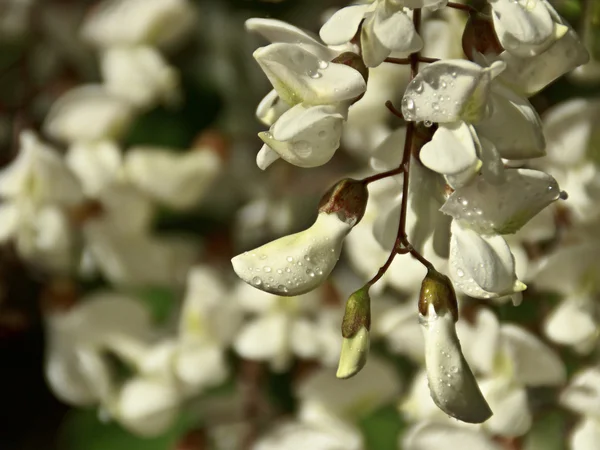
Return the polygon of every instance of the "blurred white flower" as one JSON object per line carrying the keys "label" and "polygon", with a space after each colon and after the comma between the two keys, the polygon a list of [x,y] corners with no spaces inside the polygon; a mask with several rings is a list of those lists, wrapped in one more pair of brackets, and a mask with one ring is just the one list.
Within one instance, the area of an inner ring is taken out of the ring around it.
{"label": "blurred white flower", "polygon": [[570,446],[569,448],[573,450],[592,450],[597,446],[600,435],[600,389],[600,370],[596,367],[589,367],[576,374],[571,380],[569,386],[561,393],[560,402],[562,405],[570,410],[583,416],[572,432],[569,438]]}
{"label": "blurred white flower", "polygon": [[156,49],[146,46],[120,46],[107,48],[102,54],[101,69],[105,87],[108,92],[118,97],[128,101],[135,106],[142,109],[149,108],[161,103],[172,105],[178,101],[180,95],[179,90],[179,79],[177,71],[172,67],[168,63]]}
{"label": "blurred white flower", "polygon": [[133,119],[134,110],[128,101],[108,92],[105,87],[98,85],[83,85],[68,91],[55,101],[44,121],[44,128],[48,135],[55,139],[66,143],[91,142],[105,140],[119,139],[128,128]]}
{"label": "blurred white flower", "polygon": [[502,450],[501,446],[493,441],[490,437],[483,433],[473,429],[468,429],[451,424],[445,424],[433,422],[422,422],[411,428],[401,439],[399,443],[400,447],[405,450],[436,450],[440,448],[467,448],[471,450]]}
{"label": "blurred white flower", "polygon": [[191,30],[195,23],[197,18],[196,10],[191,2],[187,0],[104,0],[90,13],[82,27],[81,33],[86,40],[100,48],[106,48],[122,45],[148,45],[168,48],[178,45]]}

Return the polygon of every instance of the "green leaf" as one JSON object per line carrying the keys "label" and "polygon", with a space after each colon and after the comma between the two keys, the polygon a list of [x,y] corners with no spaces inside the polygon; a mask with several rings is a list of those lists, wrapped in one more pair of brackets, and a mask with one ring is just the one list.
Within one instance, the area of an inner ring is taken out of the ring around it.
{"label": "green leaf", "polygon": [[73,409],[66,416],[59,438],[59,450],[171,450],[178,440],[188,427],[185,417],[181,416],[178,421],[172,428],[162,435],[154,438],[143,438],[137,437],[128,432],[115,423],[103,423],[99,420],[96,412],[92,410],[77,410]]}
{"label": "green leaf", "polygon": [[155,323],[160,324],[164,324],[171,314],[174,308],[178,303],[175,292],[171,289],[159,287],[150,287],[148,288],[143,288],[138,294],[139,298],[146,304],[150,311]]}
{"label": "green leaf", "polygon": [[395,405],[391,404],[383,407],[361,420],[359,424],[365,438],[365,447],[369,449],[384,450],[397,450],[398,446],[398,438],[401,433],[406,427]]}
{"label": "green leaf", "polygon": [[565,447],[565,439],[567,423],[567,416],[565,412],[559,411],[552,411],[536,419],[532,428],[525,438],[523,450],[563,450]]}

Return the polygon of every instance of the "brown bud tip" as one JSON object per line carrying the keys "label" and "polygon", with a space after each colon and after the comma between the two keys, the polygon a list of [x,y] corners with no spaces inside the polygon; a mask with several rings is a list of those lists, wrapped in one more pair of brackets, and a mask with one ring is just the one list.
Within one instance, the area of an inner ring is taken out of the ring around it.
{"label": "brown bud tip", "polygon": [[363,327],[370,331],[371,319],[369,288],[367,285],[352,294],[347,300],[344,317],[342,323],[342,336],[345,338],[353,338],[359,330]]}
{"label": "brown bud tip", "polygon": [[470,15],[464,30],[462,38],[462,46],[465,54],[469,60],[474,60],[474,51],[484,54],[498,54],[502,53],[504,49],[499,41],[491,18],[478,13]]}
{"label": "brown bud tip", "polygon": [[365,212],[368,200],[368,191],[366,185],[361,181],[347,178],[340,181],[328,190],[323,196],[319,204],[319,213],[324,212],[328,214],[337,213],[339,218],[354,227],[362,218]]}
{"label": "brown bud tip", "polygon": [[451,280],[446,276],[432,268],[430,268],[422,283],[421,287],[418,307],[421,315],[427,316],[429,312],[429,305],[433,305],[435,311],[439,314],[450,310],[456,322],[458,319],[458,308],[456,296]]}

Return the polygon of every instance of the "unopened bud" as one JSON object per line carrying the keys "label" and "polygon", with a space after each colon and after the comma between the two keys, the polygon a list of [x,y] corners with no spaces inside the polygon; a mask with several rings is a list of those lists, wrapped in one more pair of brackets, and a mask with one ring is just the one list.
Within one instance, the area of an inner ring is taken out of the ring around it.
{"label": "unopened bud", "polygon": [[366,363],[369,350],[369,333],[371,320],[370,301],[370,297],[368,292],[369,286],[365,286],[352,294],[347,301],[344,316],[342,323],[342,336],[344,337],[337,374],[337,378],[348,378],[354,376],[363,368]]}
{"label": "unopened bud", "polygon": [[341,351],[336,377],[344,379],[349,378],[355,375],[365,366],[368,356],[370,343],[369,332],[364,326],[351,338],[344,338]]}
{"label": "unopened bud", "polygon": [[474,60],[474,51],[484,55],[489,54],[494,54],[498,55],[504,51],[495,31],[492,19],[478,13],[470,15],[464,30],[462,38],[462,46],[465,54],[469,60]]}
{"label": "unopened bud", "polygon": [[323,212],[329,214],[336,213],[340,219],[351,226],[355,226],[362,218],[365,212],[368,200],[368,191],[366,185],[361,181],[347,178],[338,182],[323,195],[319,204],[319,213]]}
{"label": "unopened bud", "polygon": [[455,322],[458,320],[458,309],[456,295],[452,283],[450,279],[433,268],[429,268],[427,274],[422,283],[420,293],[418,306],[420,314],[425,317],[429,314],[430,309],[429,306],[433,306],[434,311],[439,315],[450,310]]}

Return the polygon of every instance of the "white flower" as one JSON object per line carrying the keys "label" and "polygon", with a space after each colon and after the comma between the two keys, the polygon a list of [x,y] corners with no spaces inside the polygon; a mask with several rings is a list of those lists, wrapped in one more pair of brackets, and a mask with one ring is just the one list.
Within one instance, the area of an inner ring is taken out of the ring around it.
{"label": "white flower", "polygon": [[108,399],[113,392],[113,387],[108,362],[101,354],[109,348],[110,340],[133,339],[145,339],[151,328],[151,319],[147,310],[141,303],[127,296],[109,292],[100,292],[91,295],[81,301],[66,312],[53,312],[46,317],[47,349],[45,373],[49,384],[54,393],[62,400],[74,405],[93,405]]}
{"label": "white flower", "polygon": [[188,33],[192,28],[196,19],[196,10],[188,0],[103,0],[92,12],[84,23],[82,29],[83,38],[102,49],[120,45],[147,45],[163,47],[171,47],[178,44]]}
{"label": "white flower", "polygon": [[[579,39],[576,32],[562,19],[546,1],[539,1],[533,4],[548,9],[554,23],[554,36],[550,40],[551,45],[542,52],[534,56],[528,55],[524,56],[514,53],[514,49],[507,48],[500,56],[500,60],[504,61],[507,66],[501,77],[502,81],[518,93],[527,96],[533,95],[564,74],[589,61],[589,53]],[[527,46],[522,47],[527,50]]]}
{"label": "white flower", "polygon": [[104,84],[108,92],[131,103],[138,108],[149,108],[161,102],[172,104],[178,100],[179,77],[175,69],[169,65],[158,51],[151,47],[145,46],[136,46],[132,47],[120,46],[107,48],[102,55],[101,68]]}
{"label": "white flower", "polygon": [[298,422],[288,422],[276,426],[265,435],[259,438],[253,447],[253,450],[302,450],[308,448],[312,450],[363,450],[362,436],[359,431],[352,427],[341,424],[332,425],[328,424],[324,426],[319,424]]}
{"label": "white flower", "polygon": [[557,40],[561,38],[569,29],[554,18],[555,13],[550,5],[544,0],[529,1],[525,0],[516,1],[506,0],[488,0],[492,7],[492,13],[495,29],[501,44],[508,51],[522,57],[534,56],[544,52]]}
{"label": "white flower", "polygon": [[553,202],[559,199],[561,195],[557,182],[549,175],[544,172],[526,169],[506,169],[504,173],[504,181],[500,184],[489,183],[483,176],[477,177],[472,183],[460,187],[452,193],[440,210],[444,213],[449,215],[462,226],[468,227],[480,234],[510,234],[516,232],[543,209]]}
{"label": "white flower", "polygon": [[460,343],[456,334],[455,324],[456,320],[451,311],[430,303],[426,315],[419,315],[425,340],[425,359],[431,396],[434,402],[446,413],[459,420],[470,423],[480,423],[489,419],[492,415],[492,411],[483,396],[472,372],[463,355]]}
{"label": "white flower", "polygon": [[454,122],[460,120],[475,122],[490,114],[486,107],[489,101],[491,80],[504,70],[504,63],[497,62],[488,67],[483,67],[473,62],[461,60],[445,60],[430,64],[421,71],[408,86],[402,101],[402,112],[405,119],[409,121],[428,121],[442,123]]}
{"label": "white flower", "polygon": [[127,101],[108,92],[104,87],[97,85],[84,85],[69,91],[58,99],[50,109],[44,123],[44,129],[52,138],[69,143],[117,139],[121,137],[127,129],[133,119],[133,109]]}
{"label": "white flower", "polygon": [[194,149],[184,153],[162,148],[148,147],[132,147],[126,154],[124,160],[124,170],[131,183],[143,192],[159,202],[176,209],[188,209],[198,204],[222,169],[222,162],[218,154],[210,148]]}
{"label": "white flower", "polygon": [[451,424],[444,424],[432,422],[422,422],[411,428],[401,439],[400,444],[402,449],[407,450],[436,450],[440,448],[463,448],[473,450],[501,450],[502,447],[485,434],[472,429],[468,429]]}
{"label": "white flower", "polygon": [[[377,0],[369,4],[348,6],[336,12],[320,30],[320,35],[324,42],[330,45],[337,45],[346,43],[353,39],[361,24],[361,44],[363,60],[368,67],[375,67],[381,64],[392,52],[411,53],[418,51],[423,47],[423,41],[417,33],[411,19],[405,11],[402,4],[389,0]],[[444,3],[441,1],[433,3]]]}
{"label": "white flower", "polygon": [[566,389],[561,395],[560,402],[562,405],[575,412],[583,415],[583,419],[577,424],[570,437],[570,448],[573,450],[593,450],[597,445],[600,434],[600,409],[598,406],[600,403],[600,370],[595,367],[590,367],[575,375]]}
{"label": "white flower", "polygon": [[299,415],[303,421],[318,424],[324,424],[335,423],[340,420],[349,423],[356,422],[397,397],[401,388],[401,383],[395,370],[388,362],[376,356],[371,356],[368,365],[354,377],[344,380],[337,379],[330,369],[321,369],[305,379],[298,385],[297,394],[300,400]]}
{"label": "white flower", "polygon": [[282,100],[291,106],[301,103],[308,105],[327,105],[355,99],[366,91],[366,82],[358,71],[346,65],[331,62],[322,59],[300,45],[284,43],[276,43],[258,49],[253,53],[255,58],[269,79]]}
{"label": "white flower", "polygon": [[329,161],[339,146],[342,130],[342,124],[344,120],[343,109],[330,105],[308,107],[303,104],[298,104],[283,114],[271,128],[269,132],[263,132],[258,135],[266,143],[257,156],[257,164],[263,170],[280,157],[292,164],[301,167],[314,167],[322,165]]}
{"label": "white flower", "polygon": [[273,295],[254,289],[242,283],[233,294],[243,309],[255,315],[239,329],[234,344],[234,348],[242,357],[254,360],[268,361],[274,369],[278,371],[284,370],[292,363],[294,355],[303,358],[323,359],[327,362],[331,352],[330,347],[339,348],[339,339],[332,343],[326,336],[328,330],[321,327],[325,324],[312,320],[310,316],[317,313],[324,292],[320,290],[293,297],[284,297]]}
{"label": "white flower", "polygon": [[450,243],[450,250],[449,271],[456,288],[467,295],[477,298],[495,298],[512,295],[513,303],[519,304],[521,300],[520,292],[527,287],[516,278],[514,258],[506,241],[500,235],[481,235],[470,229],[462,227],[457,221],[453,221],[451,226],[452,236]]}
{"label": "white flower", "polygon": [[246,252],[237,256],[232,259],[233,267],[236,273],[241,279],[257,288],[273,294],[288,296],[300,295],[314,289],[325,281],[333,269],[339,258],[344,239],[353,227],[334,214],[329,214],[321,212],[311,227],[301,232],[280,238],[254,250]]}

